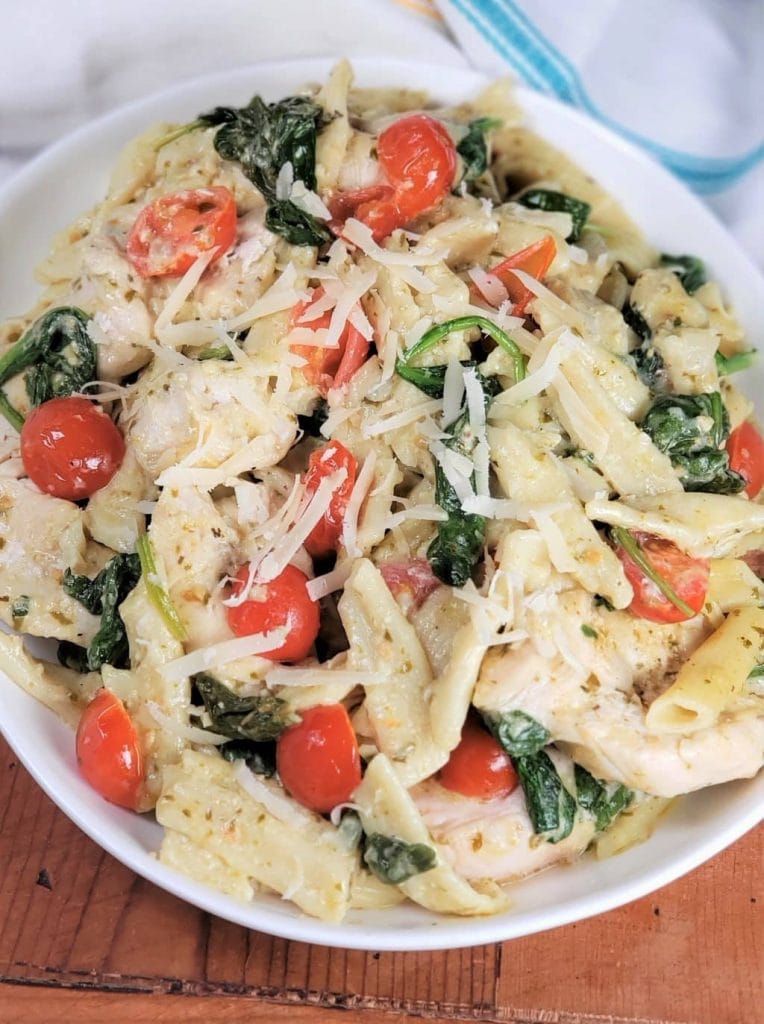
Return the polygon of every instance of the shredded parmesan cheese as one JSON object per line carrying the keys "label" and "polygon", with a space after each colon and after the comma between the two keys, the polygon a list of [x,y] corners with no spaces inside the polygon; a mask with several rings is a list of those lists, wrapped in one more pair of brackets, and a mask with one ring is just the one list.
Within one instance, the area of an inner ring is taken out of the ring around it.
{"label": "shredded parmesan cheese", "polygon": [[236,660],[276,649],[284,643],[288,632],[287,627],[281,627],[264,634],[257,633],[220,642],[197,650],[159,666],[158,671],[167,681],[177,681],[211,668],[219,668]]}

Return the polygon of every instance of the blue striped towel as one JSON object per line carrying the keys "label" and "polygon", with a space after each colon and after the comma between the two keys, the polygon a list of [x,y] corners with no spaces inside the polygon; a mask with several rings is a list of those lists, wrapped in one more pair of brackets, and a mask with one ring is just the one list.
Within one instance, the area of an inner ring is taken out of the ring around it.
{"label": "blue striped towel", "polygon": [[580,0],[574,4],[555,0],[435,0],[456,41],[476,67],[495,74],[511,70],[528,85],[582,109],[656,157],[708,201],[760,265],[764,264],[764,6],[759,0],[638,0]]}

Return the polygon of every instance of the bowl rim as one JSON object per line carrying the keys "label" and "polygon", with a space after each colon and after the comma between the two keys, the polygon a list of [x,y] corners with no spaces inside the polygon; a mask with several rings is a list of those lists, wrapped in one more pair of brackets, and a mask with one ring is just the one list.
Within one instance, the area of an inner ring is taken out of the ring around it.
{"label": "bowl rim", "polygon": [[[103,849],[148,881],[201,909],[238,924],[284,938],[333,947],[367,950],[410,951],[474,946],[528,935],[591,917],[633,901],[672,882],[719,852],[757,824],[764,812],[764,800],[752,805],[693,848],[631,880],[607,884],[600,893],[575,896],[555,906],[482,918],[437,917],[427,924],[393,930],[377,927],[368,912],[351,912],[364,919],[334,924],[277,911],[272,898],[256,897],[250,905],[238,902],[163,865],[147,851],[125,850],[112,834],[111,817],[133,814],[103,804],[97,813],[75,793],[67,793],[57,775],[47,775],[35,751],[34,738],[11,728],[11,722],[0,717],[0,731],[34,780],[71,821]],[[248,76],[256,87],[259,75],[284,74],[295,84],[324,75],[335,61],[332,57],[268,61],[192,77],[109,110],[54,142],[21,168],[0,189],[0,219],[63,158],[104,129],[128,122],[145,110],[181,99],[191,90],[209,86],[214,100],[214,88],[228,89]],[[764,279],[706,205],[652,158],[589,116],[526,87],[516,86],[515,93],[522,108],[541,117],[546,113],[561,117],[648,171],[671,197],[681,195],[681,201],[692,216],[714,221],[716,230],[723,232],[759,293],[764,297]],[[385,58],[351,57],[359,78],[379,76],[401,81],[416,68],[417,78],[429,76],[431,82],[450,81],[449,92],[477,91],[492,79],[469,68]],[[8,683],[38,711],[61,721],[1,673],[0,689]],[[133,130],[127,128],[123,143],[132,138]]]}

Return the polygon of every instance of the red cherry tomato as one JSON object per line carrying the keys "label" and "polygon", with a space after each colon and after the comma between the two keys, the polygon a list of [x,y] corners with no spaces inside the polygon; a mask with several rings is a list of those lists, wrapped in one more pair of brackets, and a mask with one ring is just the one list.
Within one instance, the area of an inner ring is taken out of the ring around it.
{"label": "red cherry tomato", "polygon": [[143,784],[142,754],[136,730],[122,702],[109,689],[101,688],[85,709],[80,719],[76,736],[76,754],[80,772],[89,784],[104,798],[117,805],[135,810],[140,802]]}
{"label": "red cherry tomato", "polygon": [[102,409],[88,399],[77,397],[64,397],[50,400],[35,408],[25,420],[20,437],[21,458],[27,475],[41,490],[56,497],[77,500],[89,497],[109,482],[119,468],[124,458],[125,444],[120,431]]}
{"label": "red cherry tomato", "polygon": [[465,722],[459,744],[451,753],[448,761],[439,774],[439,781],[445,788],[468,797],[486,799],[506,797],[518,786],[518,778],[510,759],[499,743],[471,714]]}
{"label": "red cherry tomato", "polygon": [[335,222],[354,216],[370,227],[376,240],[381,241],[393,231],[440,203],[453,186],[457,165],[456,149],[447,131],[440,122],[424,114],[413,114],[398,119],[380,134],[377,145],[379,163],[389,185],[375,186],[334,197]]}
{"label": "red cherry tomato", "polygon": [[[319,604],[310,598],[306,587],[307,577],[296,566],[289,565],[274,580],[261,584],[255,584],[248,599],[240,605],[226,607],[228,625],[237,636],[265,633],[286,626],[288,631],[284,642],[279,646],[262,654],[264,658],[276,661],[297,661],[307,656],[319,631],[320,617]],[[247,583],[249,566],[245,565],[239,569],[232,587],[232,594],[238,595]]]}
{"label": "red cherry tomato", "polygon": [[[710,568],[708,560],[692,558],[671,542],[648,534],[635,533],[634,537],[639,544],[645,557],[657,574],[669,584],[677,596],[692,609],[693,615],[699,613],[704,605],[708,589]],[[616,552],[622,563],[626,576],[635,593],[628,610],[639,617],[658,623],[674,623],[684,621],[690,617],[668,599],[621,547],[617,547]]]}
{"label": "red cherry tomato", "polygon": [[743,476],[746,481],[745,490],[749,497],[756,498],[764,485],[764,440],[755,425],[749,421],[745,421],[731,433],[726,446],[730,461],[730,468]]}
{"label": "red cherry tomato", "polygon": [[306,494],[315,494],[323,479],[342,468],[346,470],[346,478],[334,492],[329,507],[321,520],[311,532],[305,542],[305,548],[312,557],[317,558],[336,552],[339,546],[343,520],[349,499],[357,475],[357,460],[339,441],[331,441],[325,446],[313,452],[310,457],[305,479]]}
{"label": "red cherry tomato", "polygon": [[[291,346],[291,351],[307,360],[307,364],[301,368],[307,381],[316,386],[324,397],[332,387],[341,387],[348,383],[368,357],[369,343],[349,321],[343,330],[337,349],[295,344]],[[329,328],[332,313],[328,311],[314,320],[304,322],[301,318],[306,309],[324,295],[324,288],[318,288],[312,294],[309,300],[297,304],[292,313],[290,327],[308,327],[313,330]]]}
{"label": "red cherry tomato", "polygon": [[[519,270],[524,271],[540,281],[547,273],[556,255],[556,245],[552,236],[545,236],[541,240],[510,256],[491,269],[489,273],[498,279],[505,287],[512,303],[512,312],[516,315],[522,315],[528,303],[535,296],[512,271]],[[473,293],[477,290],[473,285]]]}
{"label": "red cherry tomato", "polygon": [[179,276],[189,269],[199,256],[211,250],[217,250],[214,259],[218,259],[233,243],[236,237],[237,219],[235,200],[231,191],[222,186],[181,191],[161,196],[142,210],[129,233],[126,248],[127,258],[143,278]]}
{"label": "red cherry tomato", "polygon": [[305,807],[320,813],[327,813],[339,804],[348,801],[361,780],[361,765],[356,737],[346,709],[342,704],[320,705],[301,713],[301,722],[284,730],[277,742],[277,769],[283,784],[292,797]]}
{"label": "red cherry tomato", "polygon": [[453,185],[457,166],[456,148],[445,127],[437,120],[424,114],[414,114],[396,120],[380,134],[377,147],[379,163],[387,179],[396,189],[396,199],[401,212],[409,219],[438,204],[449,192]]}
{"label": "red cherry tomato", "polygon": [[441,585],[441,581],[435,576],[429,563],[424,557],[405,561],[383,563],[380,567],[380,571],[388,587],[399,603],[416,609]]}
{"label": "red cherry tomato", "polygon": [[348,219],[357,217],[359,209],[368,207],[369,204],[390,199],[394,196],[394,189],[389,185],[379,184],[344,192],[340,192],[331,197],[327,204],[332,215],[329,225],[332,231],[337,235],[341,235],[344,222]]}

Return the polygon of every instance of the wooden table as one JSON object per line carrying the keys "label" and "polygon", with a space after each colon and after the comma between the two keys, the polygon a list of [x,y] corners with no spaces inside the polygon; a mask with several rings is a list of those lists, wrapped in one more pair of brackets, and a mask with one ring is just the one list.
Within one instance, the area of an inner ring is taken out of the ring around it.
{"label": "wooden table", "polygon": [[0,1024],[94,1022],[294,1021],[315,1024],[362,1019],[374,1024],[392,1020],[488,1021],[536,1024],[757,1024],[764,1019],[764,934],[761,885],[764,833],[761,828],[686,878],[645,899],[595,919],[504,944],[438,953],[404,954],[330,950],[269,937],[210,917],[145,882],[95,846],[46,798],[0,740],[0,1004]]}

